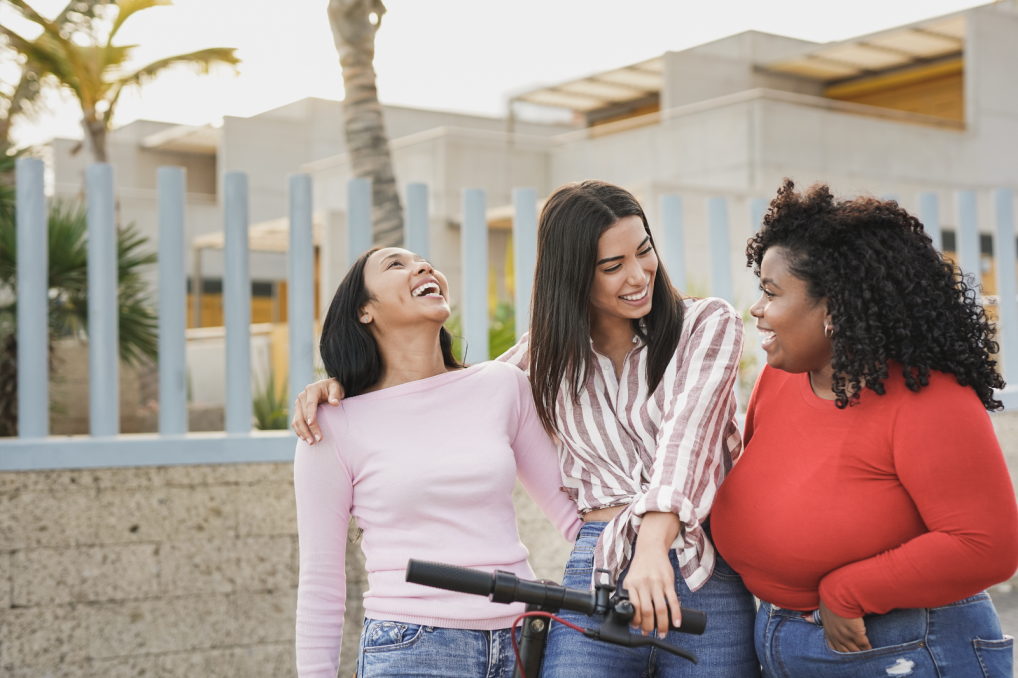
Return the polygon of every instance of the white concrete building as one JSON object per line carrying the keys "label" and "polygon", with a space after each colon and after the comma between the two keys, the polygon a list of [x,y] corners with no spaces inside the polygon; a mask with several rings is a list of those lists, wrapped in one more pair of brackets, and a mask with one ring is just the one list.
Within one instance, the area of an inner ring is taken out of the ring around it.
{"label": "white concrete building", "polygon": [[[500,119],[387,106],[385,113],[398,183],[423,182],[429,184],[431,261],[449,277],[454,296],[458,296],[460,193],[466,187],[486,189],[491,230],[489,253],[498,295],[509,300],[503,281],[512,187],[531,186],[543,197],[565,182],[595,177],[625,186],[638,196],[657,230],[661,195],[675,193],[684,196],[687,280],[693,293],[710,293],[705,203],[708,197],[728,197],[736,305],[745,308],[756,295],[755,282],[745,267],[744,244],[753,229],[749,201],[771,197],[784,176],[803,187],[815,181],[828,181],[836,193],[891,196],[917,214],[920,191],[938,191],[946,251],[950,247],[956,189],[978,190],[981,231],[992,232],[991,188],[1018,188],[1018,0],[1004,1],[836,43],[820,44],[752,31],[517,96],[509,112],[522,112],[517,102],[572,110],[576,126],[529,123],[515,115]],[[122,218],[136,221],[145,233],[155,234],[155,167],[164,163],[188,167],[188,240],[222,229],[220,188],[225,171],[240,170],[249,174],[252,225],[286,217],[286,175],[300,170],[313,176],[316,220],[321,226],[319,307],[325,307],[345,270],[346,181],[351,178],[339,102],[307,99],[249,118],[226,118],[221,128],[188,128],[141,120],[110,134],[110,154],[116,169]],[[72,153],[77,141],[54,140],[51,158],[56,195],[79,192],[86,158]],[[258,294],[271,293],[271,282],[285,279],[285,258],[277,254],[253,254],[251,270]],[[222,255],[210,254],[202,259],[203,290],[214,295]],[[255,314],[255,321],[281,320],[278,304]],[[985,255],[992,249],[992,239],[984,237]]]}

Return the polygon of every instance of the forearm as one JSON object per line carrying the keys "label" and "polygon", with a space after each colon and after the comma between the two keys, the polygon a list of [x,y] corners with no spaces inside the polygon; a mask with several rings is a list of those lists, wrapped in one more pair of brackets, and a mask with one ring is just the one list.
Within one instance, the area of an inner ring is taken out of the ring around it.
{"label": "forearm", "polygon": [[821,581],[819,594],[822,600],[833,612],[843,617],[856,617],[871,613],[882,614],[897,608],[925,608],[942,606],[970,596],[1013,575],[1015,567],[1014,535],[1009,536],[1002,534],[959,535],[940,532],[928,532],[899,547],[865,560],[852,563],[830,573]]}
{"label": "forearm", "polygon": [[682,524],[678,516],[674,513],[658,512],[647,512],[642,518],[639,528],[639,536],[637,542],[637,548],[667,554],[674,542],[681,532]]}

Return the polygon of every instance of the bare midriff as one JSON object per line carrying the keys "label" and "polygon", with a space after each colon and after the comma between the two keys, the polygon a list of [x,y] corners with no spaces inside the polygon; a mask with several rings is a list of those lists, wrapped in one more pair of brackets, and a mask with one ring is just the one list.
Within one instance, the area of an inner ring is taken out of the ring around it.
{"label": "bare midriff", "polygon": [[625,504],[620,506],[616,506],[593,510],[583,515],[582,520],[585,522],[608,522],[626,508]]}

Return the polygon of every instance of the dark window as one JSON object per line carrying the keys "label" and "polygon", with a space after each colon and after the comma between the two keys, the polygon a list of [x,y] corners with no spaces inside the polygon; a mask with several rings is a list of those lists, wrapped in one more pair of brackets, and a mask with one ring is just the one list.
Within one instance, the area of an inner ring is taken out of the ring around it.
{"label": "dark window", "polygon": [[252,297],[273,297],[273,291],[274,283],[270,281],[252,281]]}
{"label": "dark window", "polygon": [[989,234],[980,234],[980,254],[992,257],[994,252],[993,245],[993,236]]}
{"label": "dark window", "polygon": [[942,230],[941,235],[942,237],[943,251],[957,252],[956,241],[956,234],[954,230]]}
{"label": "dark window", "polygon": [[[222,279],[216,279],[204,278],[202,281],[202,294],[222,294]],[[187,294],[193,294],[193,278],[188,276],[187,283]]]}

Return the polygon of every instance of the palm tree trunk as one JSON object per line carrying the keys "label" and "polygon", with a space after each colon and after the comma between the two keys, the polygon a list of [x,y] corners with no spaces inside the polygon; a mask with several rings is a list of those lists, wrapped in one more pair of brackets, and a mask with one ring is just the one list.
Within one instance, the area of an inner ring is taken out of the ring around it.
{"label": "palm tree trunk", "polygon": [[87,113],[81,122],[85,133],[86,141],[92,153],[94,162],[101,163],[107,162],[106,134],[107,130],[105,122],[101,117],[97,119]]}
{"label": "palm tree trunk", "polygon": [[[373,66],[375,34],[380,27],[385,8],[381,0],[330,0],[328,10],[335,43],[340,57],[345,88],[344,109],[345,132],[354,176],[371,178],[373,190],[373,243],[389,246],[401,245],[403,238],[403,212],[395,181],[381,107],[377,97],[376,76]],[[375,24],[370,20],[373,14],[376,18]]]}

